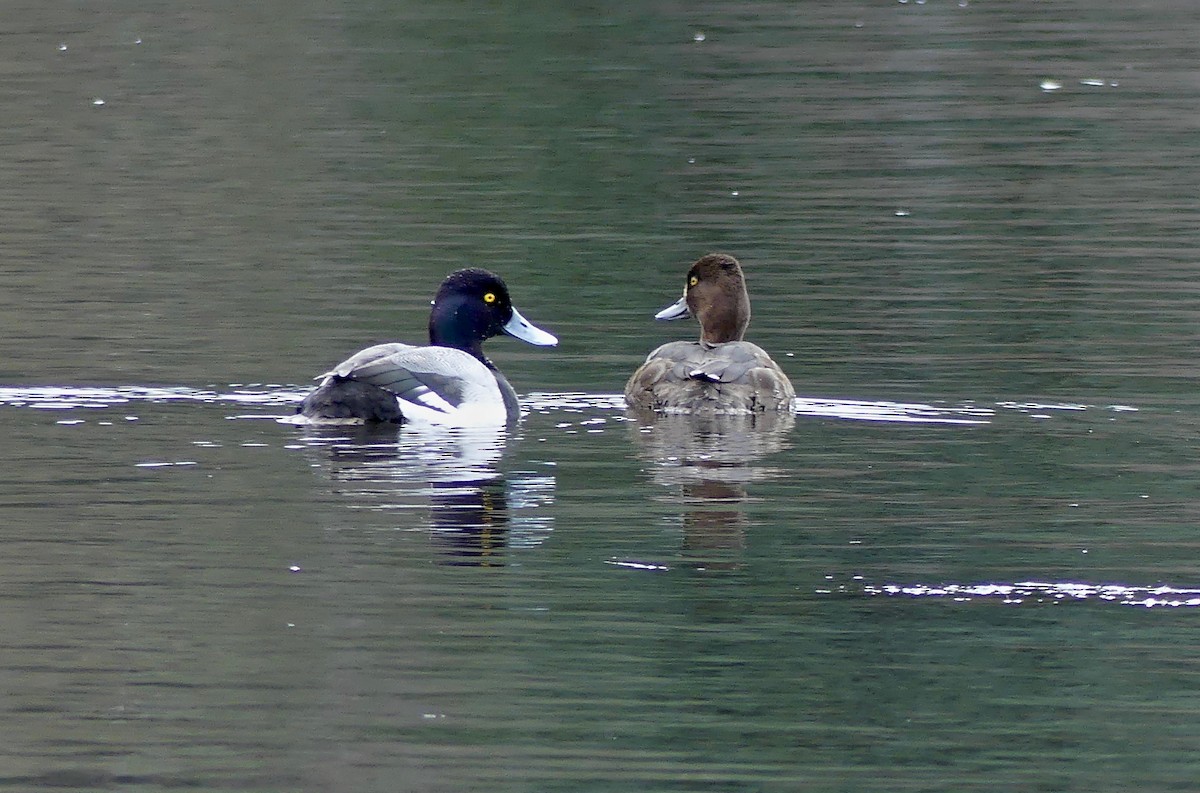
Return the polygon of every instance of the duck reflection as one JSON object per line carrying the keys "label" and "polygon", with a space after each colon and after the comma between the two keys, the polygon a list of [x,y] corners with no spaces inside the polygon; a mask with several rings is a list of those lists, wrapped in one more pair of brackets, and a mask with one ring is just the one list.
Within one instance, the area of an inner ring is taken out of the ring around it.
{"label": "duck reflection", "polygon": [[744,508],[750,483],[771,478],[782,473],[777,469],[756,464],[762,458],[786,448],[787,439],[795,420],[792,414],[724,415],[668,415],[637,411],[630,414],[635,418],[635,434],[643,457],[652,464],[650,471],[654,480],[678,494],[675,500],[681,508],[683,538],[681,550],[684,563],[699,568],[740,568],[749,520]]}
{"label": "duck reflection", "polygon": [[428,523],[422,522],[441,563],[453,565],[497,566],[504,563],[506,552],[514,546],[525,547],[540,544],[551,529],[550,519],[535,508],[553,500],[555,480],[551,476],[504,475],[498,467],[510,439],[504,428],[391,427],[307,427],[304,440],[309,448],[324,451],[322,466],[351,508],[411,515],[413,510],[428,508]]}

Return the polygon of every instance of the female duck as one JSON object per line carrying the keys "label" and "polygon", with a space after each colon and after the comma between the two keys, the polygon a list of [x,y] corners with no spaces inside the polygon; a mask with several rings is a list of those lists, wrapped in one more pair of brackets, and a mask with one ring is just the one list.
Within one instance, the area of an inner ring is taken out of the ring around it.
{"label": "female duck", "polygon": [[683,298],[655,315],[656,319],[671,320],[690,315],[698,319],[702,328],[699,342],[670,342],[654,350],[626,384],[625,397],[630,408],[671,413],[750,414],[772,411],[790,411],[795,389],[777,364],[757,345],[742,340],[750,321],[750,304],[741,267],[734,257],[722,254],[709,254],[696,261],[688,271]]}
{"label": "female duck", "polygon": [[454,426],[501,426],[520,417],[516,393],[501,372],[483,355],[482,341],[503,333],[538,346],[557,345],[556,337],[532,325],[513,306],[506,285],[497,275],[482,269],[471,268],[454,271],[442,282],[433,301],[429,323],[430,346],[416,346],[398,343],[382,344],[363,349],[320,377],[322,383],[306,398],[297,412],[313,422],[421,422]]}

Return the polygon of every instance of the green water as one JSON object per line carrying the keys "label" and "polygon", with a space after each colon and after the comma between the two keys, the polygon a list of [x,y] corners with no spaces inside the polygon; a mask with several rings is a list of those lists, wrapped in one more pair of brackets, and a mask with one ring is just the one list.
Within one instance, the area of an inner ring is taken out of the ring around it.
{"label": "green water", "polygon": [[[1193,627],[1200,591],[1195,545],[1197,269],[1194,41],[1191,3],[910,3],[495,4],[383,2],[210,7],[136,3],[12,6],[3,47],[0,266],[0,422],[9,464],[0,472],[1,788],[296,791],[734,791],[1193,790],[1197,776]],[[561,337],[553,350],[497,339],[487,349],[525,399],[528,415],[514,431],[484,434],[320,431],[281,423],[319,372],[369,342],[423,339],[430,296],[447,271],[470,264],[499,271],[525,317]],[[688,263],[712,249],[743,261],[755,310],[750,338],[774,354],[800,393],[795,416],[757,426],[635,421],[621,407],[622,382],[655,344],[696,334],[696,325],[650,319],[678,295]]]}

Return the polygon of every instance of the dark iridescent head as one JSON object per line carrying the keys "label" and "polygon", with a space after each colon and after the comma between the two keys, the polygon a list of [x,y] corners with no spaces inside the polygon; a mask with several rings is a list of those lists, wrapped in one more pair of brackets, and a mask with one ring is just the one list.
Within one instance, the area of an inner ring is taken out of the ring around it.
{"label": "dark iridescent head", "polygon": [[489,363],[482,353],[482,341],[497,335],[506,334],[535,345],[548,346],[557,344],[557,338],[530,323],[515,309],[504,281],[491,272],[478,268],[466,268],[451,273],[441,284],[432,303],[429,325],[430,342],[434,345],[458,348],[470,353],[485,363]]}

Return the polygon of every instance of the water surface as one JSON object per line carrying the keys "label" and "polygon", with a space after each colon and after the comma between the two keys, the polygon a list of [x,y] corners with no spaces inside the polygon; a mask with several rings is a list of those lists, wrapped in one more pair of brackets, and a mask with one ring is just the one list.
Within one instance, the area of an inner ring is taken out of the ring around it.
{"label": "water surface", "polygon": [[[5,285],[0,292],[0,425],[10,460],[0,477],[4,697],[0,787],[12,789],[450,790],[1191,790],[1196,778],[1193,626],[1200,590],[1196,553],[1196,302],[1194,9],[1190,3],[912,3],[634,5],[629,7],[298,2],[277,8],[177,8],[164,5],[14,6],[1,60],[5,156],[0,163]],[[319,372],[369,342],[423,339],[430,297],[447,271],[469,264],[500,271],[524,316],[563,339],[555,350],[496,339],[488,350],[525,399],[519,427],[484,433],[321,429],[283,424]],[[751,338],[772,352],[798,387],[794,414],[752,424],[629,416],[618,393],[652,346],[696,333],[694,323],[653,323],[652,313],[677,298],[688,263],[714,249],[743,260],[755,306]]]}

